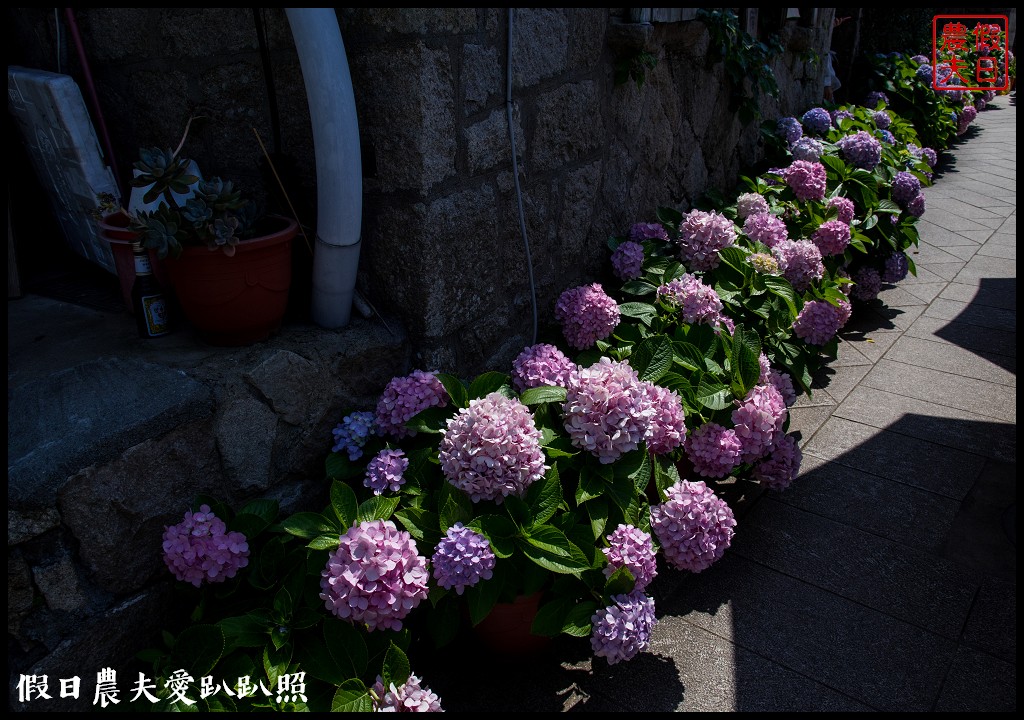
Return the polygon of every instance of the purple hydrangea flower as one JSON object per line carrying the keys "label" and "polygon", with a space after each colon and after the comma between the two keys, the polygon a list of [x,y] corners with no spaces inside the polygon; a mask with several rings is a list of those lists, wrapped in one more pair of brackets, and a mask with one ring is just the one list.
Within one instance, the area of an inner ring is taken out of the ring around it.
{"label": "purple hydrangea flower", "polygon": [[853,221],[855,214],[855,206],[853,202],[847,198],[841,196],[837,196],[830,199],[825,207],[828,209],[836,209],[838,213],[838,220],[849,225]]}
{"label": "purple hydrangea flower", "polygon": [[798,474],[802,458],[802,454],[796,439],[793,435],[786,435],[774,446],[768,458],[754,465],[752,472],[752,476],[767,488],[778,491],[782,491],[789,487],[793,480]]}
{"label": "purple hydrangea flower", "polygon": [[596,612],[591,619],[592,625],[591,646],[596,657],[605,657],[610,665],[632,658],[649,647],[651,632],[657,622],[653,599],[645,595],[640,591],[635,590],[627,595],[623,594],[612,596],[612,604]]}
{"label": "purple hydrangea flower", "polygon": [[668,242],[669,238],[667,231],[660,223],[637,223],[631,226],[629,233],[629,239],[634,242],[641,243],[645,240],[652,239],[658,239]]}
{"label": "purple hydrangea flower", "polygon": [[844,253],[851,239],[851,230],[849,225],[839,220],[830,220],[822,223],[812,236],[811,240],[819,249],[822,256],[840,255]]}
{"label": "purple hydrangea flower", "polygon": [[801,121],[804,128],[809,132],[819,135],[827,133],[831,126],[831,117],[828,111],[823,108],[817,107],[809,110],[802,116]]}
{"label": "purple hydrangea flower", "polygon": [[781,271],[777,261],[773,256],[763,253],[754,253],[748,256],[748,261],[753,268],[758,272],[762,274],[778,275]]}
{"label": "purple hydrangea flower", "polygon": [[715,333],[719,334],[721,328],[724,328],[730,336],[734,334],[735,330],[735,324],[733,320],[724,314],[719,317],[719,327],[715,329]]}
{"label": "purple hydrangea flower", "polygon": [[723,306],[716,291],[692,274],[685,273],[680,277],[660,286],[657,290],[656,297],[680,309],[682,319],[688,324],[715,324],[722,310]]}
{"label": "purple hydrangea flower", "polygon": [[927,56],[921,55],[920,54],[911,57],[911,60],[919,65],[928,63],[929,59]]}
{"label": "purple hydrangea flower", "polygon": [[883,130],[888,129],[891,123],[891,118],[886,110],[880,110],[873,113],[872,117],[873,117],[876,127]]}
{"label": "purple hydrangea flower", "polygon": [[788,238],[788,230],[784,221],[771,213],[758,213],[748,217],[743,227],[743,231],[748,237],[769,247],[773,247]]}
{"label": "purple hydrangea flower", "polygon": [[680,227],[680,235],[678,241],[681,251],[681,258],[695,270],[710,270],[716,268],[720,261],[718,251],[735,243],[736,233],[732,220],[714,211],[708,212],[694,210],[687,214]]}
{"label": "purple hydrangea flower", "polygon": [[706,569],[723,556],[726,549],[730,546],[736,524],[731,508],[701,481],[692,482],[683,480],[668,488],[666,502],[652,507],[650,511],[652,531],[661,545],[667,561],[675,568],[699,573]]}
{"label": "purple hydrangea flower", "polygon": [[744,193],[739,196],[737,200],[737,219],[743,220],[752,215],[759,213],[764,213],[769,211],[769,207],[765,198],[761,195],[757,193]]}
{"label": "purple hydrangea flower", "polygon": [[576,365],[554,345],[543,343],[526,347],[513,362],[512,382],[516,390],[521,393],[526,389],[543,386],[555,386],[566,387],[571,373],[576,370]]}
{"label": "purple hydrangea flower", "polygon": [[731,417],[736,435],[740,441],[742,448],[741,461],[750,462],[763,456],[773,445],[780,434],[788,414],[784,400],[781,394],[773,385],[756,385],[733,412]]}
{"label": "purple hydrangea flower", "polygon": [[586,349],[611,335],[621,319],[618,306],[614,300],[604,292],[603,288],[598,282],[593,284],[570,289],[562,293],[556,305],[555,317],[561,323],[564,335],[571,346],[579,350]]}
{"label": "purple hydrangea flower", "polygon": [[979,112],[984,110],[987,106],[987,101],[982,97],[980,97],[975,100],[974,105],[975,109]]}
{"label": "purple hydrangea flower", "polygon": [[332,431],[335,442],[331,452],[346,452],[350,461],[355,461],[363,455],[363,448],[369,436],[375,433],[375,421],[373,412],[352,412],[341,421]]}
{"label": "purple hydrangea flower", "polygon": [[644,256],[643,248],[641,244],[631,241],[627,241],[620,244],[612,254],[611,262],[615,275],[624,281],[638,278],[642,273],[642,267]]}
{"label": "purple hydrangea flower", "polygon": [[810,162],[817,162],[819,161],[824,149],[821,143],[813,138],[809,137],[804,137],[792,146],[791,151],[794,159]]}
{"label": "purple hydrangea flower", "polygon": [[882,281],[888,283],[896,283],[902,281],[907,275],[909,271],[909,264],[907,256],[903,252],[893,251],[887,258],[885,264],[885,269],[881,276]]}
{"label": "purple hydrangea flower", "polygon": [[438,695],[425,686],[421,686],[422,679],[415,675],[410,675],[406,681],[401,687],[396,687],[393,682],[388,689],[384,688],[382,676],[377,676],[376,682],[369,692],[373,701],[373,708],[375,712],[443,712]]}
{"label": "purple hydrangea flower", "polygon": [[527,407],[518,400],[507,397],[499,392],[493,392],[484,397],[472,400],[450,420],[439,447],[440,465],[445,476],[451,484],[467,493],[473,502],[492,500],[500,504],[509,495],[522,496],[530,485],[544,476],[547,469],[540,443],[541,436]]}
{"label": "purple hydrangea flower", "polygon": [[860,131],[852,135],[847,135],[836,143],[846,159],[854,166],[871,171],[881,161],[881,143],[870,134],[864,131]]}
{"label": "purple hydrangea flower", "polygon": [[915,74],[918,80],[930,84],[932,83],[934,73],[933,68],[930,64],[924,63],[919,66],[916,71]]}
{"label": "purple hydrangea flower", "polygon": [[402,450],[383,449],[368,464],[363,483],[365,487],[372,489],[374,495],[380,495],[387,491],[398,492],[405,482],[403,474],[408,468],[409,462]]}
{"label": "purple hydrangea flower", "polygon": [[768,378],[771,371],[770,361],[766,354],[761,352],[758,359],[760,370],[758,383],[761,384],[768,382]]}
{"label": "purple hydrangea flower", "polygon": [[711,478],[718,478],[727,476],[741,462],[742,444],[734,429],[728,429],[716,423],[709,422],[689,434],[685,442],[686,454],[700,475]]}
{"label": "purple hydrangea flower", "polygon": [[799,200],[824,200],[827,176],[825,168],[821,163],[796,160],[785,170],[785,180]]}
{"label": "purple hydrangea flower", "polygon": [[166,565],[179,581],[188,582],[197,587],[204,583],[219,583],[236,575],[238,570],[248,565],[249,550],[246,537],[243,533],[235,531],[228,532],[225,523],[213,513],[209,505],[200,506],[199,512],[186,512],[181,523],[165,528],[162,540],[163,558]]}
{"label": "purple hydrangea flower", "polygon": [[977,110],[972,104],[964,107],[959,116],[958,122],[958,129],[957,134],[961,135],[965,133],[969,126],[977,117]]}
{"label": "purple hydrangea flower", "polygon": [[894,144],[896,140],[894,135],[890,131],[886,130],[878,130],[877,133],[882,142],[890,145]]}
{"label": "purple hydrangea flower", "polygon": [[407,531],[400,531],[390,520],[375,520],[359,523],[340,537],[338,549],[331,555],[322,573],[320,598],[324,600],[326,609],[337,617],[355,623],[365,623],[370,631],[377,629],[401,630],[403,620],[428,594],[427,559],[418,555],[416,543]]}
{"label": "purple hydrangea flower", "polygon": [[866,96],[865,105],[870,109],[877,109],[879,102],[883,103],[883,107],[889,105],[889,100],[887,96],[884,92],[876,91],[872,91]]}
{"label": "purple hydrangea flower", "polygon": [[906,207],[913,198],[921,192],[921,184],[919,179],[911,173],[903,171],[896,173],[892,183],[892,194],[893,200],[903,207]]}
{"label": "purple hydrangea flower", "polygon": [[912,199],[908,204],[907,211],[910,215],[916,218],[920,218],[925,212],[925,197],[924,193],[920,193]]}
{"label": "purple hydrangea flower", "polygon": [[877,297],[881,289],[882,281],[879,273],[876,269],[869,267],[863,267],[852,276],[855,283],[851,291],[851,296],[855,299],[866,302],[873,300]]}
{"label": "purple hydrangea flower", "polygon": [[832,112],[832,120],[835,128],[840,130],[841,123],[843,120],[852,119],[854,118],[854,114],[846,110],[838,110]]}
{"label": "purple hydrangea flower", "polygon": [[765,380],[779,391],[787,408],[791,407],[795,403],[797,396],[791,376],[787,372],[782,372],[772,369]]}
{"label": "purple hydrangea flower", "polygon": [[828,343],[845,323],[844,314],[848,319],[848,309],[835,306],[826,301],[810,301],[805,303],[793,325],[794,333],[806,342],[815,345],[824,345]]}
{"label": "purple hydrangea flower", "polygon": [[683,443],[686,434],[685,415],[681,400],[677,393],[666,388],[649,382],[641,382],[651,407],[651,413],[645,436],[645,440],[648,450],[655,455],[664,455],[673,451]]}
{"label": "purple hydrangea flower", "polygon": [[635,580],[634,591],[643,591],[657,575],[656,555],[650,534],[631,525],[620,524],[607,538],[610,547],[601,549],[609,563],[603,570],[605,577],[611,577],[618,568],[627,567]]}
{"label": "purple hydrangea flower", "polygon": [[789,281],[798,292],[804,292],[813,281],[820,280],[824,273],[824,267],[821,252],[815,244],[809,241],[793,241],[787,240],[780,243],[773,248],[773,253],[785,278]]}
{"label": "purple hydrangea flower", "polygon": [[489,541],[484,535],[464,526],[460,521],[446,531],[447,532],[437,546],[431,561],[433,569],[433,576],[441,587],[448,589],[454,588],[458,595],[462,595],[466,587],[471,587],[483,580],[492,579],[496,558]]}
{"label": "purple hydrangea flower", "polygon": [[376,421],[379,432],[383,435],[390,435],[399,439],[417,433],[406,428],[405,423],[421,411],[430,407],[446,407],[448,399],[448,394],[441,383],[434,374],[415,369],[409,376],[393,378],[386,387],[379,400],[376,410]]}
{"label": "purple hydrangea flower", "polygon": [[783,117],[778,120],[777,127],[777,134],[783,138],[790,146],[802,137],[803,131],[801,124],[795,117]]}
{"label": "purple hydrangea flower", "polygon": [[596,456],[602,464],[612,463],[624,454],[636,449],[645,437],[653,412],[648,395],[637,374],[626,361],[615,361],[603,356],[598,363],[574,373],[569,382],[566,401],[563,405],[564,425],[573,445]]}

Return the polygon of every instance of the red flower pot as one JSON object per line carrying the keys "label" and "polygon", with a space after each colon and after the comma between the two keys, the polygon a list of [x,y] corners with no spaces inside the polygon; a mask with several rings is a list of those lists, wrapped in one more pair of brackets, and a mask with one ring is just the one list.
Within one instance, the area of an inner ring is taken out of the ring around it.
{"label": "red flower pot", "polygon": [[542,593],[539,592],[529,596],[519,596],[511,603],[496,603],[491,611],[474,629],[477,636],[487,648],[503,656],[516,656],[534,654],[546,648],[550,642],[550,638],[531,634],[530,629],[539,609]]}
{"label": "red flower pot", "polygon": [[291,279],[291,243],[297,233],[297,223],[289,217],[271,216],[266,219],[267,229],[265,234],[239,242],[234,256],[229,257],[220,250],[210,250],[205,247],[184,247],[181,257],[165,261],[180,307],[201,338],[212,345],[227,346],[246,345],[264,340],[279,329],[286,309]]}

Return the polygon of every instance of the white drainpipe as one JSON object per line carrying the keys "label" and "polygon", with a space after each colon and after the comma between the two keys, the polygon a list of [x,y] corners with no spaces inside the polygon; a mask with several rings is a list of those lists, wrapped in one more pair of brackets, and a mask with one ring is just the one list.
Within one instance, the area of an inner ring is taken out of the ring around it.
{"label": "white drainpipe", "polygon": [[360,247],[362,198],[361,161],[357,117],[350,73],[344,46],[334,8],[287,8],[286,12],[292,31],[306,88],[313,132],[317,174],[318,198],[317,234],[312,277],[312,319],[320,327],[339,328],[349,322],[355,287]]}

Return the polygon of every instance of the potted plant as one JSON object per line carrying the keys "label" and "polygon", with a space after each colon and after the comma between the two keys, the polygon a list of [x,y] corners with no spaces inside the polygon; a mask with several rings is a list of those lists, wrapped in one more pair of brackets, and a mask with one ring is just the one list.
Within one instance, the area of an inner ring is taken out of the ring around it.
{"label": "potted plant", "polygon": [[[132,186],[146,189],[144,203],[158,202],[156,209],[136,212],[131,219],[131,229],[142,236],[144,246],[155,251],[160,259],[169,258],[166,267],[182,310],[201,338],[213,345],[243,345],[264,340],[279,328],[286,309],[291,279],[291,243],[297,232],[297,222],[287,217],[271,215],[261,216],[253,202],[244,198],[231,181],[215,177],[204,180],[189,172],[190,161],[180,154],[181,146],[175,151],[153,148],[141,149]],[[191,191],[191,196],[183,200],[181,196]]]}

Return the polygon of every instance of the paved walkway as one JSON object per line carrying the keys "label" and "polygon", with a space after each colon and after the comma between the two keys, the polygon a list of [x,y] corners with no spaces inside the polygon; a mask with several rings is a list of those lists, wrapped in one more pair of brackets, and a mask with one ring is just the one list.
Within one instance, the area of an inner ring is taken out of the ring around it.
{"label": "paved walkway", "polygon": [[652,589],[660,618],[649,652],[614,667],[587,659],[585,643],[556,643],[548,658],[502,669],[487,662],[474,679],[471,659],[445,658],[467,669],[458,685],[437,688],[449,709],[620,711],[956,711],[1015,710],[1016,232],[1016,99],[1003,96],[981,113],[970,133],[947,154],[938,182],[928,190],[919,251],[913,255],[919,274],[888,290],[844,332],[839,358],[817,378],[820,389],[794,407],[792,429],[801,430],[804,458],[801,478],[785,493],[767,492],[738,502],[739,524],[733,547],[717,565],[700,575],[663,572]]}

